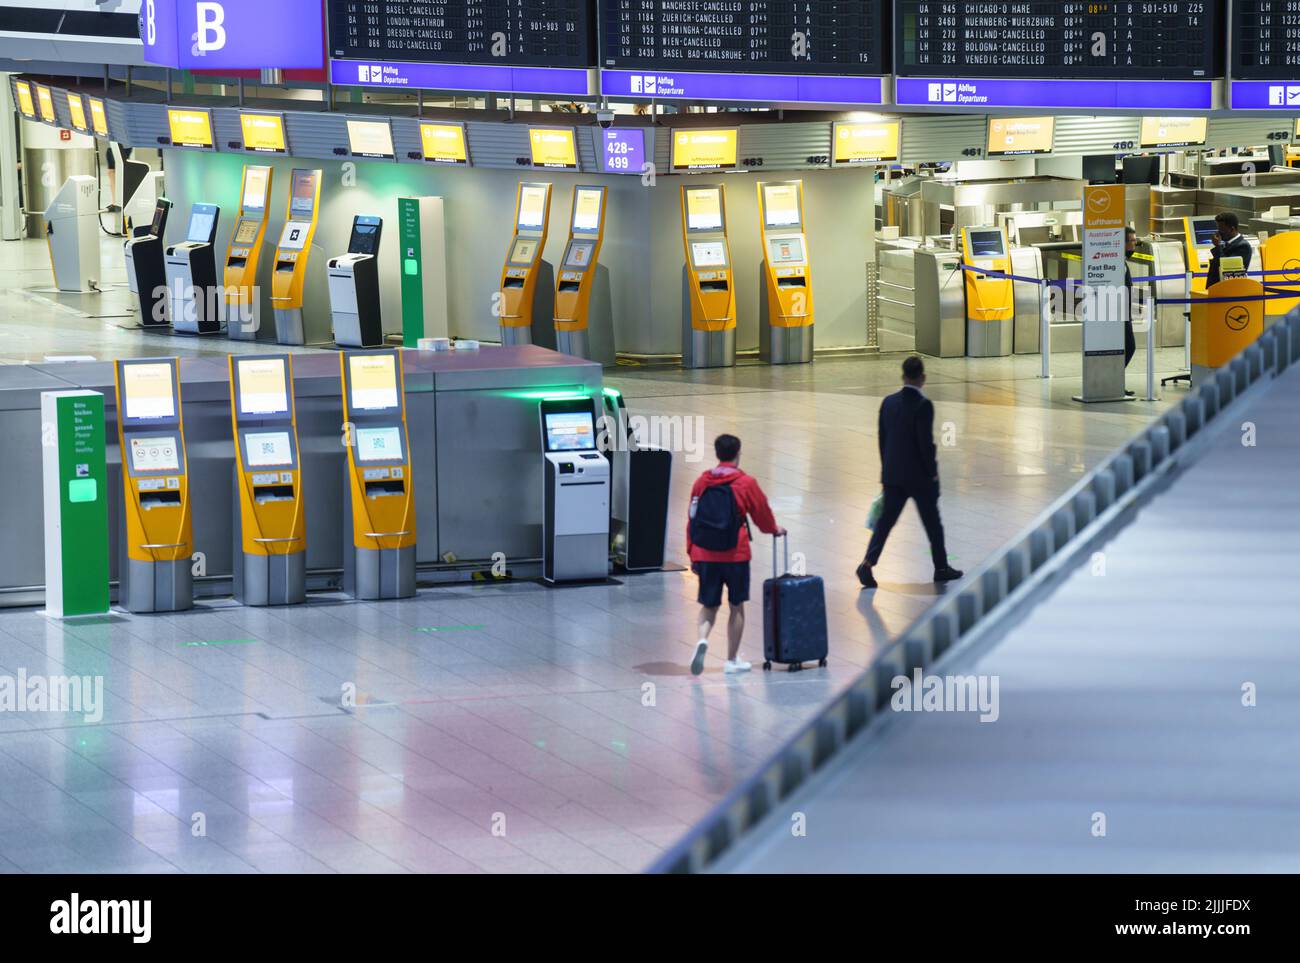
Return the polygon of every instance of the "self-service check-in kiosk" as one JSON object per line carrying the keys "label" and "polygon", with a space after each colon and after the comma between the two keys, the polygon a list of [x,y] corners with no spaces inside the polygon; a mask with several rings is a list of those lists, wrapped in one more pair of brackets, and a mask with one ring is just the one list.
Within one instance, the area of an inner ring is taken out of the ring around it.
{"label": "self-service check-in kiosk", "polygon": [[683,235],[686,259],[683,271],[683,366],[689,368],[732,366],[735,362],[736,338],[736,299],[725,212],[725,190],[721,185],[683,186],[681,192]]}
{"label": "self-service check-in kiosk", "polygon": [[384,336],[381,312],[378,261],[383,223],[380,217],[359,215],[354,218],[347,254],[329,260],[328,279],[334,342],[343,347],[368,348],[381,347]]}
{"label": "self-service check-in kiosk", "polygon": [[275,254],[272,282],[272,295],[277,339],[280,344],[293,345],[324,343],[328,341],[328,332],[316,329],[319,323],[306,312],[307,280],[312,244],[317,227],[322,171],[299,169],[292,172],[291,183],[286,219]]}
{"label": "self-service check-in kiosk", "polygon": [[772,364],[803,363],[813,360],[814,316],[810,266],[805,227],[802,181],[775,182],[759,183],[758,188],[763,263],[761,271],[764,289],[760,294],[760,358]]}
{"label": "self-service check-in kiosk", "polygon": [[233,585],[236,599],[253,606],[295,604],[304,601],[306,593],[306,535],[291,360],[289,356],[229,357],[233,430],[236,450],[233,513]]}
{"label": "self-service check-in kiosk", "polygon": [[412,597],[416,592],[416,516],[405,408],[404,383],[400,354],[394,351],[360,352],[345,351],[340,355],[347,448],[344,515],[351,521],[344,526],[344,587],[347,594],[359,599],[387,599]]}
{"label": "self-service check-in kiosk", "polygon": [[543,257],[549,226],[549,215],[552,185],[548,183],[519,183],[517,190],[515,229],[502,273],[498,308],[502,344],[510,345],[535,343],[545,347],[555,347],[554,325],[554,284],[552,267]]}
{"label": "self-service check-in kiosk", "polygon": [[[1013,347],[1014,325],[1014,287],[1011,278],[991,277],[975,271],[965,271],[966,327],[966,356],[971,357],[994,357],[1011,355]],[[1005,229],[1000,227],[974,227],[961,229],[963,261],[967,266],[1010,275],[1011,262]]]}
{"label": "self-service check-in kiosk", "polygon": [[557,350],[565,354],[597,361],[604,365],[613,365],[615,361],[610,281],[608,268],[598,262],[603,241],[607,195],[606,187],[578,185],[574,189],[569,238],[560,268],[555,295],[555,322]]}
{"label": "self-service check-in kiosk", "polygon": [[221,211],[215,204],[195,203],[192,208],[185,242],[166,248],[165,271],[173,330],[193,334],[215,334],[221,331],[223,310],[217,285],[215,241]]}
{"label": "self-service check-in kiosk", "polygon": [[234,340],[256,340],[261,329],[262,307],[257,278],[267,230],[267,211],[273,179],[272,167],[248,165],[244,167],[238,218],[228,246],[224,271],[227,334]]}
{"label": "self-service check-in kiosk", "polygon": [[132,228],[132,236],[125,243],[125,259],[130,290],[137,298],[141,327],[166,327],[171,323],[170,319],[164,248],[164,238],[172,204],[167,198],[158,198],[150,224]]}
{"label": "self-service check-in kiosk", "polygon": [[628,572],[659,570],[664,566],[672,465],[672,451],[643,447],[629,416],[624,398],[616,389],[606,388],[603,393],[606,423],[607,455],[611,465],[611,546],[617,563]]}
{"label": "self-service check-in kiosk", "polygon": [[96,289],[102,276],[96,184],[95,177],[75,174],[64,183],[44,213],[47,240],[56,289],[60,291],[75,292],[88,292]]}
{"label": "self-service check-in kiosk", "polygon": [[590,398],[542,400],[540,407],[544,457],[543,577],[548,584],[607,579],[609,572],[610,528],[610,462],[598,451],[594,405]]}
{"label": "self-service check-in kiosk", "polygon": [[193,538],[182,408],[176,359],[119,360],[115,364],[118,427],[125,508],[123,541],[125,560],[121,568],[120,602],[132,613],[181,611],[193,607],[192,568]]}
{"label": "self-service check-in kiosk", "polygon": [[1218,225],[1213,217],[1186,217],[1184,221],[1184,239],[1187,269],[1193,276],[1191,282],[1191,293],[1202,295],[1206,293],[1208,279],[1204,276],[1208,270],[1214,247],[1214,241],[1218,234]]}

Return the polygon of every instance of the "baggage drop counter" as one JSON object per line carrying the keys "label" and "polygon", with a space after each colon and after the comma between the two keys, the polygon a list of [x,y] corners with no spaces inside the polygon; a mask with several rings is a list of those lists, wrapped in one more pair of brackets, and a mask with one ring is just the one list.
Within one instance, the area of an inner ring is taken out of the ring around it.
{"label": "baggage drop counter", "polygon": [[[530,578],[541,575],[543,462],[538,434],[538,403],[555,394],[601,395],[601,365],[529,345],[460,352],[401,351],[418,532],[416,564],[421,583],[468,578],[467,572],[487,570],[500,552],[512,576]],[[0,530],[0,606],[39,605],[44,601],[43,514],[40,392],[84,388],[104,393],[108,436],[110,574],[115,590],[120,565],[123,492],[112,362],[59,364],[0,366],[0,438],[12,456],[0,461],[0,484],[11,494]],[[233,560],[231,479],[235,461],[227,358],[182,358],[179,378],[184,419],[196,567],[194,598],[228,597],[232,592]],[[308,591],[341,590],[346,520],[342,485],[346,455],[338,355],[315,352],[294,354],[293,374],[306,530]]]}

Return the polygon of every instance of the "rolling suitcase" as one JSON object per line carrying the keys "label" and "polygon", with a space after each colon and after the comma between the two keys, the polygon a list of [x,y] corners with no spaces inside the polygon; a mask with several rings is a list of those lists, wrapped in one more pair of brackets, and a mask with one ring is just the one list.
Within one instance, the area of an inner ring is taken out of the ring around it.
{"label": "rolling suitcase", "polygon": [[775,538],[773,553],[774,578],[764,582],[763,588],[765,661],[762,669],[770,671],[773,663],[788,665],[791,672],[802,670],[804,663],[815,662],[824,667],[828,656],[828,634],[823,579],[815,576],[797,576],[789,574],[788,536],[784,540],[785,575],[777,575]]}

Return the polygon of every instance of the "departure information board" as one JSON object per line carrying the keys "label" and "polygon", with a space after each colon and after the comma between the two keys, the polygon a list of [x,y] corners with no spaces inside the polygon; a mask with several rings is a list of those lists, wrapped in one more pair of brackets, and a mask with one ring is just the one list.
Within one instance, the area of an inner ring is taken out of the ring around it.
{"label": "departure information board", "polygon": [[590,0],[328,0],[330,51],[335,58],[387,61],[565,67],[589,67],[594,65],[594,31]]}
{"label": "departure information board", "polygon": [[613,68],[759,73],[846,74],[886,74],[886,3],[857,0],[598,0],[602,29],[602,66]]}
{"label": "departure information board", "polygon": [[1061,79],[1184,79],[1215,77],[1222,74],[1223,0],[1019,0],[897,0],[895,17],[895,72],[901,76],[1026,77]]}
{"label": "departure information board", "polygon": [[1236,79],[1300,79],[1300,0],[1237,0],[1234,4],[1231,39],[1232,74]]}

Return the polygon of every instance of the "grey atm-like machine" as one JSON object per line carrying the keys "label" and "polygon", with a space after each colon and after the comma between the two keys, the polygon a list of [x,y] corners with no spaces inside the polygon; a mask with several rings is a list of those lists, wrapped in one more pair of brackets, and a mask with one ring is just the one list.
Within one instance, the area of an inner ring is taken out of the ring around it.
{"label": "grey atm-like machine", "polygon": [[341,347],[374,348],[382,346],[384,336],[382,323],[378,260],[383,223],[380,217],[362,215],[354,217],[348,252],[328,262],[328,280],[334,342]]}
{"label": "grey atm-like machine", "polygon": [[130,291],[136,295],[141,316],[140,323],[143,327],[167,327],[170,323],[164,245],[164,238],[172,204],[167,198],[158,198],[150,225],[132,228],[132,235],[125,243],[125,259]]}
{"label": "grey atm-like machine", "polygon": [[611,476],[610,461],[597,450],[594,406],[589,398],[543,400],[540,407],[544,457],[543,579],[547,584],[605,580],[609,573]]}
{"label": "grey atm-like machine", "polygon": [[185,242],[166,248],[165,269],[173,330],[178,332],[207,335],[220,333],[224,311],[224,302],[218,289],[215,243],[220,211],[215,204],[195,203],[192,208]]}
{"label": "grey atm-like machine", "polygon": [[614,442],[606,453],[612,470],[611,530],[613,554],[617,563],[628,572],[661,570],[665,560],[673,456],[671,451],[642,447],[630,418],[622,393],[607,387],[603,393],[606,419],[613,427],[609,433]]}

